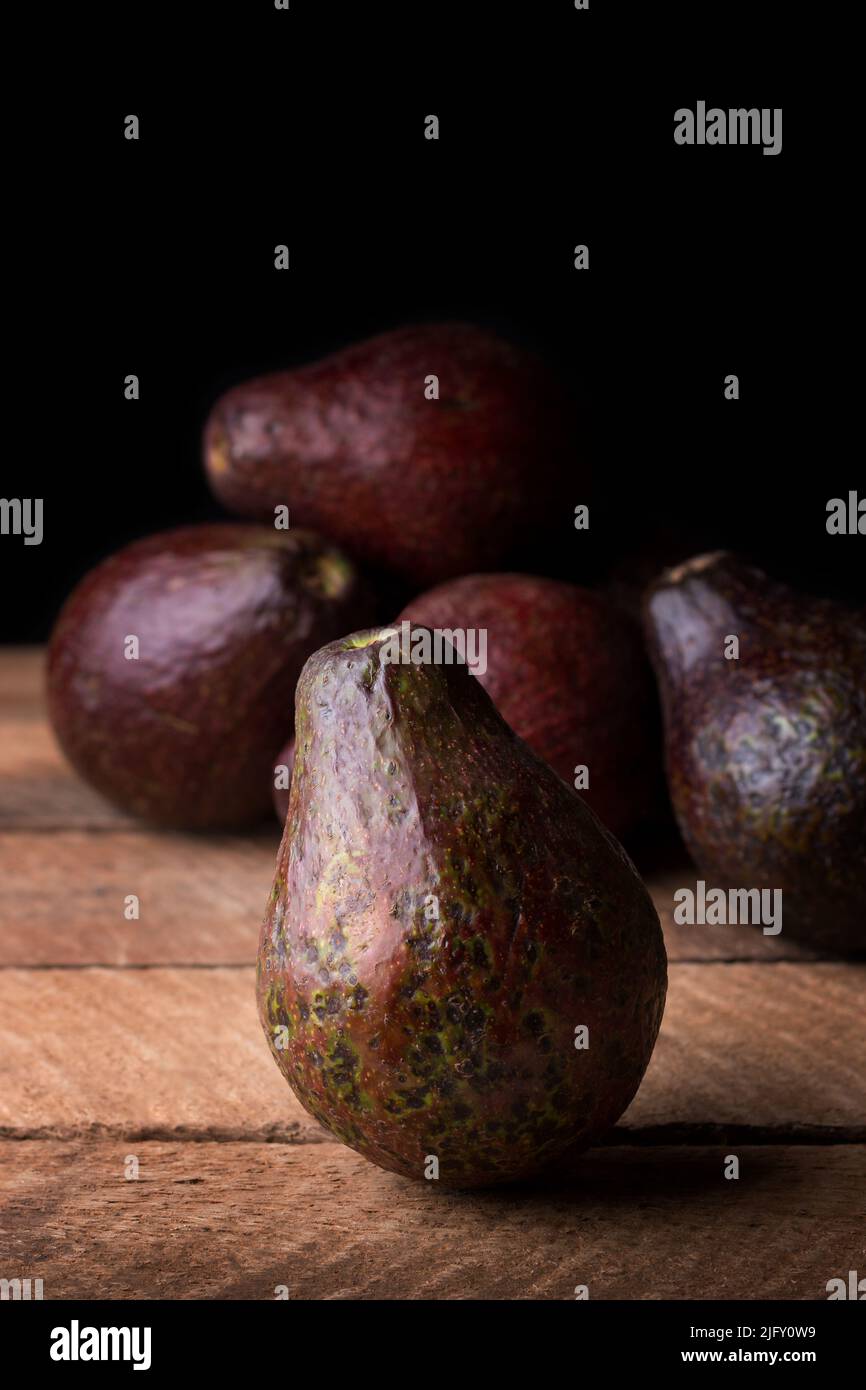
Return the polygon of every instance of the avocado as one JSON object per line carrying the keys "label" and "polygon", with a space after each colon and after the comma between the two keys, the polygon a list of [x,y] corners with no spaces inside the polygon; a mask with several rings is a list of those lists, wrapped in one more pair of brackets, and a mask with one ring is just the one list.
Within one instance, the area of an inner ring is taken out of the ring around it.
{"label": "avocado", "polygon": [[585,481],[585,463],[574,458],[573,411],[561,386],[536,356],[480,328],[458,322],[405,327],[356,344],[317,363],[239,384],[216,401],[205,428],[205,467],[212,489],[228,510],[246,517],[272,521],[275,507],[288,506],[292,523],[321,530],[362,562],[422,586],[472,570],[494,568],[526,532],[564,517],[566,504],[559,489],[567,466],[570,499],[576,471]]}
{"label": "avocado", "polygon": [[604,595],[562,581],[522,574],[478,574],[457,578],[416,597],[404,608],[399,620],[447,631],[458,629],[484,635],[484,660],[476,674],[507,723],[579,793],[617,837],[627,834],[653,807],[662,783],[658,700],[639,625]]}
{"label": "avocado", "polygon": [[667,775],[675,814],[685,841],[709,888],[782,891],[782,930],[818,947],[841,952],[866,948],[866,615],[834,601],[803,596],[728,553],[716,552],[694,558],[663,573],[645,597],[646,631],[661,690],[665,728]]}
{"label": "avocado", "polygon": [[275,1060],[304,1107],[338,1138],[379,1165],[411,1178],[438,1177],[446,1186],[475,1187],[532,1177],[592,1144],[617,1120],[637,1090],[655,1044],[666,993],[666,959],[657,913],[628,856],[581,799],[513,733],[467,666],[433,659],[404,664],[394,658],[394,628],[363,631],[324,647],[307,661],[297,686],[296,749],[288,815],[260,941],[257,984],[261,1020]]}
{"label": "avocado", "polygon": [[295,683],[305,660],[318,646],[370,617],[364,587],[353,565],[337,549],[311,533],[228,523],[183,527],[134,542],[88,573],[65,603],[52,634],[48,656],[49,716],[62,749],[80,775],[117,806],[158,826],[198,829],[241,826],[267,814],[275,755],[292,729]]}

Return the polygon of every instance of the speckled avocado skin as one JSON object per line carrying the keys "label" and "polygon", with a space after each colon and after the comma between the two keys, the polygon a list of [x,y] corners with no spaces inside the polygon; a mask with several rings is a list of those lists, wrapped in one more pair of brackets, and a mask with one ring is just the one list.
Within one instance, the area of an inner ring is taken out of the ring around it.
{"label": "speckled avocado skin", "polygon": [[[241,825],[267,814],[276,753],[292,728],[295,684],[305,659],[318,646],[370,617],[365,593],[352,564],[336,549],[311,533],[228,523],[185,527],[139,540],[106,560],[84,578],[61,610],[48,653],[48,697],[51,722],[63,750],[81,776],[122,809],[158,825],[198,829]],[[126,660],[127,637],[139,639],[139,660]]]}
{"label": "speckled avocado skin", "polygon": [[[724,552],[696,558],[663,574],[645,599],[646,630],[661,689],[666,731],[666,762],[673,805],[685,842],[709,887],[782,889],[783,931],[829,950],[866,949],[866,615],[827,601],[803,597]],[[739,660],[724,657],[725,637],[739,636]]]}
{"label": "speckled avocado skin", "polygon": [[[462,665],[393,665],[382,661],[382,634],[370,631],[329,645],[308,660],[297,687],[296,752],[289,811],[259,949],[257,982],[261,1020],[276,1061],[305,1108],[341,1140],[384,1168],[421,1180],[429,1157],[438,1158],[440,1182],[453,1186],[479,1186],[526,1178],[592,1144],[619,1117],[637,1090],[657,1037],[666,991],[666,960],[657,913],[629,858],[586,806],[506,725],[480,684]],[[575,1029],[589,1028],[589,1048],[575,1048]]]}
{"label": "speckled avocado skin", "polygon": [[477,574],[450,581],[411,600],[399,617],[430,628],[483,630],[487,633],[486,669],[477,675],[507,723],[573,787],[576,765],[585,764],[589,771],[589,787],[580,793],[603,822],[617,837],[628,833],[649,810],[662,780],[659,714],[652,672],[644,649],[639,625],[602,594],[552,579],[522,574]]}
{"label": "speckled avocado skin", "polygon": [[[575,476],[587,487],[586,463],[574,453],[572,409],[558,383],[535,356],[487,331],[464,323],[413,325],[361,342],[311,365],[238,384],[217,401],[206,425],[204,447],[206,472],[214,492],[228,509],[247,518],[270,518],[276,505],[288,505],[294,523],[319,529],[360,560],[421,585],[473,570],[493,568],[526,531],[569,512]],[[565,469],[569,480],[568,500],[557,499],[556,484]],[[427,399],[425,385],[434,374],[439,380],[439,399]]]}

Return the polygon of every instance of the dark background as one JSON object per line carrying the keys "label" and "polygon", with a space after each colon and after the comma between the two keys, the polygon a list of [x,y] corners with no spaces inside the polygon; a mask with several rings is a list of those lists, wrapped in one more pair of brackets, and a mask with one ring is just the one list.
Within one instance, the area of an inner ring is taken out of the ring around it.
{"label": "dark background", "polygon": [[[646,578],[661,564],[707,548],[739,549],[775,574],[820,593],[866,598],[858,538],[826,535],[826,502],[857,486],[851,451],[842,449],[835,423],[844,389],[832,343],[813,323],[833,231],[817,131],[783,96],[771,61],[753,78],[738,60],[707,70],[705,42],[667,18],[695,48],[680,60],[641,62],[644,41],[667,52],[664,31],[631,24],[627,67],[617,29],[624,17],[596,4],[584,15],[565,3],[507,18],[499,7],[478,5],[471,35],[459,6],[418,13],[292,2],[288,15],[265,4],[202,10],[194,41],[143,17],[140,50],[126,37],[95,81],[80,84],[63,118],[60,157],[42,186],[51,214],[30,248],[43,262],[49,299],[24,365],[32,382],[11,405],[25,421],[25,446],[3,459],[2,496],[44,497],[44,541],[38,548],[3,536],[3,641],[43,641],[65,595],[91,565],[135,536],[222,514],[203,480],[200,440],[207,409],[222,390],[243,377],[313,359],[351,341],[409,321],[473,319],[535,347],[568,379],[587,408],[573,460],[573,502],[592,502],[590,534],[575,533],[564,516],[560,549],[535,545],[534,566],[582,582]],[[719,106],[784,107],[784,147],[776,158],[756,148],[679,148],[673,141],[673,111],[702,99]],[[139,143],[123,139],[123,117],[133,111],[142,121]],[[125,402],[122,382],[129,371],[141,379],[141,401]],[[572,247],[589,244],[590,271],[574,271]],[[290,246],[291,270],[273,269],[273,247]],[[727,373],[739,375],[741,400],[723,399]],[[422,137],[429,112],[441,118],[439,142]]]}

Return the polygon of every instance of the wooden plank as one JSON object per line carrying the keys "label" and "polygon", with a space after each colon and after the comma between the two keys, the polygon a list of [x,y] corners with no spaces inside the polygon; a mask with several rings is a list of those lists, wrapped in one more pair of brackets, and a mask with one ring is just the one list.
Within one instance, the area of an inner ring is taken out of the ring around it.
{"label": "wooden plank", "polygon": [[[862,1195],[866,1178],[866,1150],[860,1146],[751,1148],[742,1154],[739,1180],[724,1179],[724,1148],[612,1148],[585,1155],[572,1178],[551,1186],[456,1194],[433,1182],[410,1182],[381,1171],[338,1145],[43,1143],[0,1144],[0,1219],[5,1235],[4,1275],[43,1279],[45,1299],[273,1299],[282,1285],[293,1299],[507,1299],[572,1300],[578,1285],[586,1285],[591,1299],[827,1299],[826,1281],[862,1267]],[[125,1160],[131,1153],[139,1162],[138,1180],[125,1179]]]}
{"label": "wooden plank", "polygon": [[[270,889],[280,832],[275,820],[254,833],[229,837],[158,834],[136,826],[92,836],[79,829],[52,831],[48,840],[44,829],[0,833],[0,965],[135,964],[249,964],[254,958],[258,928]],[[752,927],[690,927],[673,924],[673,891],[695,879],[692,869],[649,884],[664,927],[670,961],[763,960],[811,959],[811,953],[784,938],[768,938]],[[80,826],[89,796],[95,809],[86,815],[97,824],[99,799],[69,776],[43,782],[44,796],[33,795],[33,781],[24,784],[25,802],[0,791],[0,809],[29,804],[31,817],[46,822],[51,810],[47,799],[60,793],[59,810]],[[141,915],[138,922],[124,918],[126,895],[139,895]],[[106,825],[122,819],[108,808],[102,818]]]}
{"label": "wooden plank", "polygon": [[22,646],[18,647],[4,647],[0,653],[0,719],[11,713],[42,717],[45,699],[45,671],[46,649],[40,646]]}
{"label": "wooden plank", "polygon": [[[253,969],[1,970],[0,979],[0,1136],[136,1135],[146,1137],[319,1139],[322,1132],[306,1115],[279,1074],[266,1047],[255,1010]],[[649,1140],[714,1138],[730,1131],[753,1142],[767,1136],[866,1138],[866,1037],[861,1023],[866,968],[849,965],[782,963],[771,968],[760,965],[673,965],[663,1031],[640,1092],[621,1121],[620,1132]]]}
{"label": "wooden plank", "polygon": [[[255,960],[259,928],[272,883],[280,829],[274,824],[251,836],[201,836],[129,831],[94,835],[75,830],[50,835],[23,833],[0,835],[0,965],[252,964]],[[138,920],[126,917],[128,895],[138,897]]]}
{"label": "wooden plank", "polygon": [[293,1097],[270,1056],[257,1019],[253,969],[160,969],[150,970],[0,970],[0,1135],[50,1136],[116,1134],[162,1137],[258,1137],[313,1138],[322,1133]]}
{"label": "wooden plank", "polygon": [[866,1031],[863,1027],[863,1001],[866,990],[866,967],[845,963],[779,964],[770,968],[762,964],[676,965],[669,969],[668,1005],[659,1038],[644,1083],[621,1123],[627,1128],[651,1131],[679,1125],[709,1132],[755,1128],[763,1133],[808,1131],[812,1127],[836,1128],[852,1137],[866,1139]]}
{"label": "wooden plank", "polygon": [[4,717],[0,726],[0,830],[14,828],[52,830],[73,827],[103,829],[134,825],[133,819],[115,808],[79,778],[64,758],[48,725],[41,719],[35,720],[23,714],[14,718]]}
{"label": "wooden plank", "polygon": [[6,714],[0,721],[0,831],[13,829],[55,831],[72,828],[101,830],[136,826],[135,820],[115,808],[79,778],[64,758],[49,727],[42,718],[34,719],[22,713],[12,717]]}
{"label": "wooden plank", "polygon": [[5,648],[0,654],[0,828],[29,828],[45,830],[72,827],[104,829],[136,824],[133,820],[111,806],[76,775],[61,753],[48,723],[45,690],[45,649],[40,647]]}

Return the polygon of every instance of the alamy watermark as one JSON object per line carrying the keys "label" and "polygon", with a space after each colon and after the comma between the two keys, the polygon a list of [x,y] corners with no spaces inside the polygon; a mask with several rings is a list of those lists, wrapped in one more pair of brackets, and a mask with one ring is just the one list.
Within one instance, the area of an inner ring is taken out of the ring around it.
{"label": "alamy watermark", "polygon": [[705,101],[697,101],[696,109],[680,108],[674,114],[675,127],[673,140],[680,145],[763,145],[763,155],[778,155],[782,149],[782,108],[740,108],[736,109],[708,108]]}
{"label": "alamy watermark", "polygon": [[73,1319],[69,1327],[57,1326],[51,1332],[50,1358],[55,1361],[132,1361],[134,1371],[149,1369],[151,1364],[151,1327],[130,1327],[80,1326],[78,1319]]}
{"label": "alamy watermark", "polygon": [[825,506],[827,511],[826,530],[830,534],[866,535],[866,498],[860,499],[856,490],[850,490],[846,499],[840,498],[830,498]]}
{"label": "alamy watermark", "polygon": [[698,880],[693,888],[676,889],[673,896],[675,907],[672,915],[676,924],[736,925],[741,924],[762,925],[764,935],[778,935],[782,929],[782,889],[731,889],[726,892],[719,888],[707,889],[705,880]]}
{"label": "alamy watermark", "polygon": [[39,1278],[34,1279],[28,1278],[22,1279],[17,1277],[12,1279],[6,1278],[0,1278],[0,1301],[22,1301],[43,1300],[44,1296],[43,1287],[43,1280]]}
{"label": "alamy watermark", "polygon": [[866,1301],[866,1278],[859,1278],[857,1270],[848,1270],[847,1280],[837,1276],[827,1281],[826,1286],[829,1301],[845,1300]]}
{"label": "alamy watermark", "polygon": [[403,620],[399,629],[389,629],[378,653],[382,665],[393,664],[437,665],[466,664],[473,675],[483,675],[487,669],[487,629],[429,629],[421,627],[413,628],[409,620]]}
{"label": "alamy watermark", "polygon": [[0,502],[0,534],[5,535],[11,534],[24,537],[24,545],[40,545],[43,538],[43,499],[10,499],[2,498]]}

